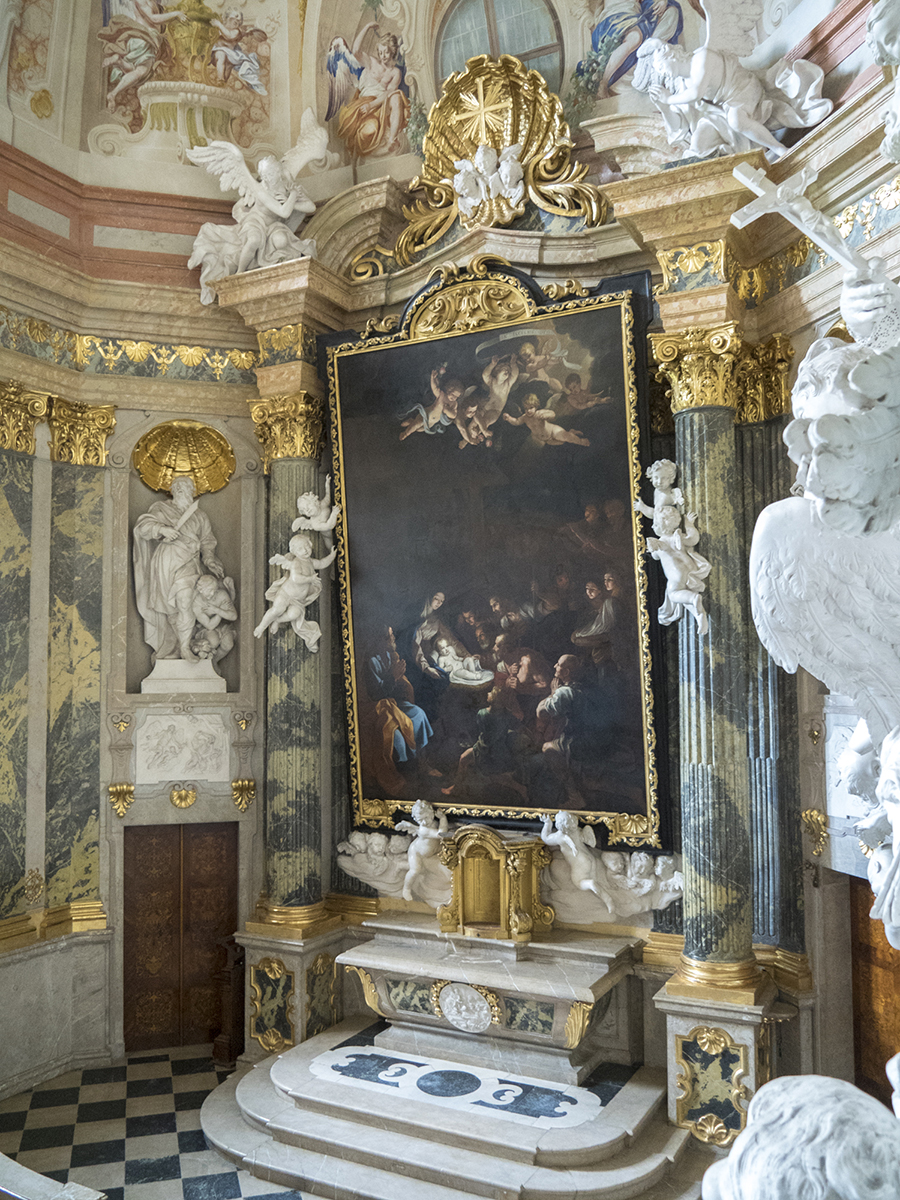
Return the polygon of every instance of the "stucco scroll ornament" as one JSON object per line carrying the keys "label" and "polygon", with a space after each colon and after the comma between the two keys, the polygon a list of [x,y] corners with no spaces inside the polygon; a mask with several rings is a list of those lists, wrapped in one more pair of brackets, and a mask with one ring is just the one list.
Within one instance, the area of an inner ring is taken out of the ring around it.
{"label": "stucco scroll ornament", "polygon": [[635,509],[653,522],[654,537],[647,537],[647,552],[661,564],[667,581],[665,599],[657,614],[661,624],[668,625],[680,619],[686,609],[694,615],[700,633],[705,634],[709,625],[701,594],[706,590],[705,580],[711,569],[710,563],[694,549],[700,537],[697,527],[697,513],[683,513],[684,502],[681,490],[674,486],[677,469],[672,461],[665,459],[651,464],[646,473],[654,487],[653,508],[638,499],[634,504]]}
{"label": "stucco scroll ornament", "polygon": [[227,226],[205,223],[196,237],[188,267],[201,266],[201,302],[209,305],[215,298],[214,281],[252,269],[315,255],[315,241],[296,238],[296,232],[305,217],[315,211],[315,205],[295,179],[305,165],[327,159],[327,131],[319,125],[312,109],[306,109],[301,120],[301,132],[295,145],[279,159],[269,156],[259,160],[256,178],[247,167],[241,149],[232,143],[217,140],[186,152],[190,160],[218,177],[221,191],[238,190],[239,196],[231,212],[237,225]]}
{"label": "stucco scroll ornament", "polygon": [[322,590],[322,580],[316,572],[328,568],[337,554],[335,547],[322,559],[312,559],[312,541],[307,534],[300,533],[290,538],[288,555],[277,554],[268,559],[271,564],[281,566],[286,573],[271,584],[264,595],[272,604],[253,633],[259,639],[268,628],[274,633],[284,624],[290,623],[309,651],[317,652],[322,630],[317,622],[306,619],[306,608],[318,598]]}
{"label": "stucco scroll ornament", "polygon": [[900,292],[877,259],[868,261],[841,241],[836,231],[801,193],[810,180],[806,172],[775,187],[760,173],[739,166],[735,171],[759,196],[731,219],[741,226],[766,211],[778,211],[846,267],[840,308],[856,345],[825,337],[813,343],[800,367],[792,395],[793,419],[783,436],[797,471],[792,497],[766,507],[756,524],[750,555],[752,613],[761,641],[777,663],[792,673],[802,666],[832,690],[851,697],[866,726],[855,731],[851,747],[856,760],[843,764],[861,775],[855,786],[870,796],[877,755],[882,768],[875,790],[876,805],[859,824],[858,833],[870,845],[890,826],[891,836],[869,859],[869,877],[877,898],[871,915],[883,921],[889,942],[900,949]]}
{"label": "stucco scroll ornament", "polygon": [[681,47],[650,37],[639,47],[633,85],[636,90],[647,92],[662,116],[670,145],[680,148],[684,157],[741,153],[760,146],[776,159],[787,151],[772,132],[782,128],[803,128],[817,124],[831,112],[833,102],[821,96],[823,69],[801,58],[790,62],[782,58],[767,69],[750,69],[738,61],[755,49],[755,33],[764,10],[763,0],[700,0],[706,17],[706,41],[691,53]]}
{"label": "stucco scroll ornament", "polygon": [[[801,1197],[820,1197],[826,1200],[892,1200],[900,1194],[900,1122],[881,1103],[845,1081],[822,1076],[809,1075],[780,1077],[762,1086],[749,1105],[746,1128],[737,1136],[728,1158],[711,1165],[702,1182],[702,1200],[797,1200]],[[887,1062],[885,1071],[893,1087],[893,1113],[900,1115],[900,1054]]]}
{"label": "stucco scroll ornament", "polygon": [[879,149],[881,154],[891,162],[900,162],[900,68],[900,11],[895,0],[875,0],[867,22],[867,44],[876,62],[880,65],[894,68],[894,89],[890,104],[882,114],[884,122],[884,138]]}
{"label": "stucco scroll ornament", "polygon": [[453,178],[453,186],[457,196],[457,206],[464,217],[471,218],[484,203],[502,196],[515,209],[525,200],[524,173],[519,159],[522,149],[520,142],[499,151],[488,145],[479,145],[472,159],[459,159],[454,162],[456,172]]}
{"label": "stucco scroll ornament", "polygon": [[340,505],[332,503],[331,476],[327,475],[325,486],[325,495],[321,498],[314,492],[307,492],[298,497],[297,506],[299,515],[292,523],[292,532],[303,531],[315,531],[321,533],[327,549],[331,550],[333,543],[333,531],[340,513]]}

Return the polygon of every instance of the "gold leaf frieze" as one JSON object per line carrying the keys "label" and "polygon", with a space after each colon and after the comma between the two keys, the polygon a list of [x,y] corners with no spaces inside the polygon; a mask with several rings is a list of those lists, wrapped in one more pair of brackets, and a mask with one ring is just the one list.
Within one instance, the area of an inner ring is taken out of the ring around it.
{"label": "gold leaf frieze", "polygon": [[[394,256],[401,266],[408,265],[417,253],[434,244],[449,231],[457,216],[466,229],[505,225],[524,213],[528,201],[548,214],[578,218],[591,227],[605,222],[608,207],[597,188],[585,181],[588,166],[571,161],[572,142],[559,97],[550,92],[543,76],[507,54],[497,59],[482,54],[469,60],[464,71],[451,74],[444,84],[441,96],[429,113],[428,130],[423,141],[424,169],[410,184],[411,193],[423,193],[403,210],[408,224],[395,245]],[[473,161],[479,147],[490,147],[497,153],[517,145],[521,147],[518,157],[523,173],[521,197],[514,200],[493,187],[469,212],[460,211],[453,182],[459,160]]]}
{"label": "gold leaf frieze", "polygon": [[67,401],[60,397],[53,397],[48,418],[51,435],[50,457],[53,461],[81,465],[104,466],[107,458],[106,441],[114,429],[116,422],[114,405],[96,406]]}
{"label": "gold leaf frieze", "polygon": [[142,436],[135,445],[132,455],[132,464],[144,483],[153,490],[168,491],[175,476],[190,476],[193,481],[196,496],[220,490],[228,483],[236,468],[234,452],[228,440],[217,430],[200,422],[189,420],[174,420],[154,427]]}

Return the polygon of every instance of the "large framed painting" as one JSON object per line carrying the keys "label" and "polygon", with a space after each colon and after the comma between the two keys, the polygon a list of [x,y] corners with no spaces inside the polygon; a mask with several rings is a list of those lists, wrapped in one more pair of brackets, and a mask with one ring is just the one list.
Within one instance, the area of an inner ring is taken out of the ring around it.
{"label": "large framed painting", "polygon": [[662,769],[658,731],[661,689],[654,677],[647,576],[635,500],[647,456],[645,369],[642,352],[649,302],[647,277],[638,276],[553,300],[513,269],[476,260],[467,270],[448,268],[411,301],[395,329],[371,327],[366,337],[327,348],[337,498],[342,507],[338,538],[352,799],[357,824],[390,825],[420,797],[458,815],[521,822],[564,808],[608,829],[608,842],[659,845]]}

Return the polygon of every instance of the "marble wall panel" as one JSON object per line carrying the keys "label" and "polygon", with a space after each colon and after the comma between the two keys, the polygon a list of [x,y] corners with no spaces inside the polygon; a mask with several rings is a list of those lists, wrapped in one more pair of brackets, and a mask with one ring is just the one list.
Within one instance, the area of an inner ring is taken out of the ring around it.
{"label": "marble wall panel", "polygon": [[56,464],[53,470],[51,510],[48,682],[46,869],[48,907],[99,897],[100,696],[101,692],[100,659],[102,600],[102,534],[104,473],[96,468]]}
{"label": "marble wall panel", "polygon": [[32,457],[12,452],[0,452],[0,920],[24,911],[25,829],[30,584],[31,579]]}
{"label": "marble wall panel", "polygon": [[505,1027],[523,1032],[547,1035],[551,1035],[554,1018],[554,1005],[550,1003],[507,996],[503,997],[506,1012]]}

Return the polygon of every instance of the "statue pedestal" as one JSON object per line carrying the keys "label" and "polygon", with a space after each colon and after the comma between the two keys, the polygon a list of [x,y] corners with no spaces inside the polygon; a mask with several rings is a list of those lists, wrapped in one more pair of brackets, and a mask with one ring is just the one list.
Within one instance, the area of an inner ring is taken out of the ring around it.
{"label": "statue pedestal", "polygon": [[336,962],[359,977],[367,1005],[391,1024],[374,1038],[377,1047],[406,1054],[423,1054],[477,1066],[492,1066],[566,1084],[581,1084],[601,1061],[631,1064],[640,1059],[640,999],[628,996],[639,939],[558,931],[539,943],[526,944],[494,938],[489,941],[442,933],[433,918],[425,914],[389,913],[362,923],[374,938],[339,955]]}
{"label": "statue pedestal", "polygon": [[141,694],[194,693],[224,693],[227,689],[226,680],[216,673],[210,659],[192,663],[177,659],[163,659],[156,662],[151,672],[141,683]]}

